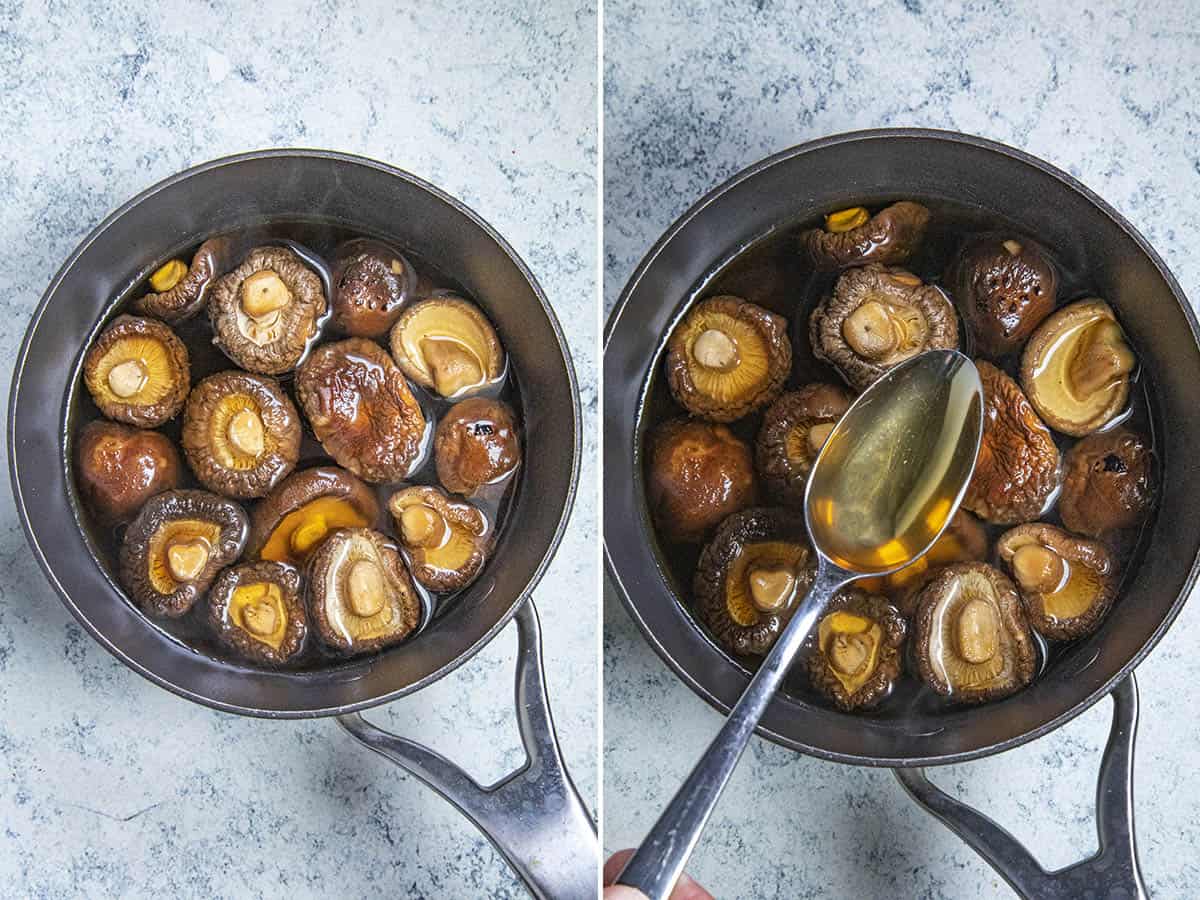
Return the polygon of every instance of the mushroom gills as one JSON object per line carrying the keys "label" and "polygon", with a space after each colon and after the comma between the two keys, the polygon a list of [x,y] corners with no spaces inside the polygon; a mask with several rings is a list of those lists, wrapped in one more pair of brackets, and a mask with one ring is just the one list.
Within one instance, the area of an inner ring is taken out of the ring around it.
{"label": "mushroom gills", "polygon": [[1046,546],[1034,542],[1019,547],[1013,555],[1011,562],[1014,578],[1021,587],[1040,596],[1042,614],[1053,624],[1075,619],[1085,614],[1103,595],[1106,588],[1105,582],[1099,573],[1085,565],[1073,563]]}
{"label": "mushroom gills", "polygon": [[303,560],[333,529],[367,527],[373,524],[349,501],[336,497],[324,496],[315,499],[286,514],[271,533],[260,552],[261,559],[283,562]]}
{"label": "mushroom gills", "polygon": [[744,627],[756,624],[762,614],[781,614],[794,605],[797,599],[800,573],[809,560],[809,552],[805,546],[781,541],[767,541],[745,544],[741,552],[730,567],[726,580],[725,599],[730,618],[737,624]]}
{"label": "mushroom gills", "polygon": [[880,625],[870,618],[842,610],[838,610],[823,617],[818,626],[818,646],[826,661],[829,670],[840,683],[847,694],[855,694],[874,674],[879,662],[879,652],[883,639],[883,631]]}
{"label": "mushroom gills", "polygon": [[155,532],[150,541],[147,560],[149,580],[153,588],[161,594],[170,594],[180,585],[193,581],[204,571],[221,536],[220,526],[214,523],[196,519],[174,519],[164,522]]}
{"label": "mushroom gills", "polygon": [[276,650],[280,648],[286,636],[288,625],[288,617],[282,593],[279,586],[271,582],[254,582],[241,585],[234,589],[227,614],[231,623],[254,639]]}
{"label": "mushroom gills", "polygon": [[173,377],[169,355],[163,344],[152,338],[138,336],[119,339],[100,360],[97,366],[97,382],[102,383],[113,396],[123,402],[139,405],[153,405],[165,397],[173,390]]}

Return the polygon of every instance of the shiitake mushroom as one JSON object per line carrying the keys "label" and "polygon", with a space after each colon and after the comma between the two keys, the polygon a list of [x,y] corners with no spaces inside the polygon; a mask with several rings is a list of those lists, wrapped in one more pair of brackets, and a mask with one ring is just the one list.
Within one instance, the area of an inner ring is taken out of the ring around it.
{"label": "shiitake mushroom", "polygon": [[434,440],[434,453],[438,479],[447,491],[472,496],[507,479],[520,464],[522,456],[518,422],[510,406],[498,400],[476,397],[456,403],[437,424]]}
{"label": "shiitake mushroom", "polygon": [[300,418],[291,400],[272,378],[239,371],[225,371],[205,378],[191,392],[184,412],[182,443],[189,464],[199,481],[211,490],[236,498],[250,498],[264,495],[293,469],[299,457],[301,434]]}
{"label": "shiitake mushroom", "polygon": [[169,326],[155,319],[120,314],[100,335],[86,354],[83,369],[85,383],[96,405],[104,415],[117,421],[143,428],[157,427],[175,416],[182,409],[191,380],[187,348]]}
{"label": "shiitake mushroom", "polygon": [[776,501],[795,506],[802,505],[809,472],[825,441],[852,401],[851,395],[840,386],[816,383],[783,393],[766,411],[756,441],[756,461],[767,495]]}
{"label": "shiitake mushroom", "polygon": [[462,589],[475,580],[483,568],[492,536],[488,519],[482,511],[469,503],[452,498],[435,486],[409,486],[398,491],[389,498],[388,509],[395,521],[402,545],[409,555],[411,575],[418,583],[435,592],[446,592]]}
{"label": "shiitake mushroom", "polygon": [[390,345],[394,359],[406,376],[443,397],[454,399],[497,382],[504,372],[505,356],[491,323],[476,305],[458,296],[435,296],[413,304],[404,310],[391,330]]}
{"label": "shiitake mushroom", "polygon": [[1156,487],[1153,454],[1149,440],[1128,428],[1120,428],[1088,436],[1076,443],[1066,454],[1064,481],[1058,507],[1064,526],[1072,532],[1114,543],[1124,543],[1143,523],[1153,503]]}
{"label": "shiitake mushroom", "polygon": [[182,479],[182,465],[174,444],[162,433],[97,419],[85,425],[75,440],[75,479],[85,504],[102,523],[113,525],[132,519],[148,499],[156,494],[179,487]]}
{"label": "shiitake mushroom", "polygon": [[289,565],[268,561],[259,561],[227,568],[217,579],[209,592],[208,613],[209,623],[221,642],[245,659],[272,666],[284,665],[302,652],[308,630],[308,619],[301,591],[301,574]]}
{"label": "shiitake mushroom", "polygon": [[233,501],[205,491],[193,490],[173,490],[158,494],[148,500],[125,532],[119,555],[120,580],[134,601],[148,614],[160,617],[177,617],[185,614],[204,593],[222,568],[234,562],[241,554],[246,540],[248,521],[245,512]]}
{"label": "shiitake mushroom", "polygon": [[829,602],[817,626],[815,645],[806,662],[811,683],[840,708],[847,711],[872,707],[888,696],[903,667],[903,649],[907,627],[899,612],[883,597],[870,595],[859,587],[851,587],[842,590]]}
{"label": "shiitake mushroom", "polygon": [[892,265],[905,263],[920,245],[931,217],[928,208],[911,201],[899,201],[872,215],[865,207],[858,206],[836,211],[825,216],[824,227],[805,230],[799,236],[801,248],[814,268],[821,271],[831,271],[873,263]]}
{"label": "shiitake mushroom", "polygon": [[351,336],[378,338],[386,335],[412,297],[417,285],[417,274],[405,256],[386,243],[374,239],[356,238],[339,245],[334,252],[332,275],[333,292],[331,322],[336,329]]}
{"label": "shiitake mushroom", "polygon": [[189,319],[204,308],[212,285],[232,263],[233,241],[227,237],[216,237],[203,242],[193,256],[190,266],[180,259],[172,259],[155,270],[148,279],[150,290],[131,305],[137,314],[151,316],[173,324]]}

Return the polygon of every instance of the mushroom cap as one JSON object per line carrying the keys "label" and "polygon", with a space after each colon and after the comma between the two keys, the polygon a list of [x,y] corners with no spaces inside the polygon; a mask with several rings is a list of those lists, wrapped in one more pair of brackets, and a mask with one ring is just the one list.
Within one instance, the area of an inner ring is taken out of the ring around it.
{"label": "mushroom cap", "polygon": [[300,573],[290,565],[269,561],[258,561],[229,567],[217,578],[209,592],[208,611],[209,623],[221,642],[244,658],[272,666],[284,665],[302,652],[308,630],[307,612],[302,599]]}
{"label": "mushroom cap", "polygon": [[297,395],[316,437],[324,449],[339,464],[367,481],[383,483],[402,481],[423,452],[427,420],[404,377],[387,353],[377,344],[365,338],[350,338],[317,347],[296,372],[295,384]]}
{"label": "mushroom cap", "polygon": [[416,290],[417,274],[405,256],[388,244],[375,239],[359,238],[344,242],[335,250],[332,275],[333,292],[332,303],[332,323],[336,329],[348,335],[375,338],[384,337]]}
{"label": "mushroom cap", "polygon": [[[487,518],[483,512],[470,503],[452,498],[437,487],[417,485],[405,488],[393,494],[388,500],[388,509],[395,520],[401,544],[409,557],[411,574],[418,583],[434,592],[448,592],[462,589],[474,581],[482,571],[493,535]],[[410,531],[408,515],[416,514],[415,530],[422,532],[420,536]]]}
{"label": "mushroom cap", "polygon": [[521,462],[522,454],[518,423],[511,407],[499,400],[477,397],[457,402],[438,423],[434,439],[435,462],[439,481],[447,491],[472,496],[507,479]]}
{"label": "mushroom cap", "polygon": [[[190,369],[187,348],[170,327],[155,319],[125,315],[117,316],[92,345],[85,356],[83,370],[85,382],[94,401],[102,413],[111,419],[142,428],[152,428],[164,424],[179,412],[186,399],[190,382]],[[131,366],[140,379],[121,379],[120,394],[114,389],[113,384]]]}
{"label": "mushroom cap", "polygon": [[808,229],[799,235],[802,250],[815,269],[823,271],[833,271],[870,263],[892,265],[905,263],[921,243],[930,220],[930,212],[923,205],[910,201],[900,201],[885,208],[857,227],[841,232],[831,232],[823,228]]}
{"label": "mushroom cap", "polygon": [[[379,507],[373,490],[348,471],[330,466],[321,466],[296,472],[284,479],[261,501],[253,508],[247,547],[247,556],[296,564],[302,562],[331,530],[349,527],[374,527],[379,517]],[[304,550],[298,550],[292,534],[303,526],[308,529],[303,538]]]}
{"label": "mushroom cap", "polygon": [[907,627],[902,615],[882,597],[871,595],[857,586],[840,590],[828,604],[817,627],[815,645],[807,658],[807,669],[811,683],[843,710],[848,711],[874,706],[889,694],[903,667],[903,649]]}
{"label": "mushroom cap", "polygon": [[145,501],[157,493],[179,487],[182,479],[182,464],[174,444],[161,433],[100,419],[87,423],[75,439],[75,478],[82,498],[97,519],[106,524],[118,524],[134,517]]}
{"label": "mushroom cap", "polygon": [[725,426],[681,416],[658,425],[651,434],[646,477],[647,498],[659,533],[669,541],[685,543],[702,541],[727,516],[756,502],[757,486],[750,447]]}
{"label": "mushroom cap", "polygon": [[785,318],[735,296],[722,295],[703,300],[692,307],[676,327],[668,340],[665,367],[669,388],[676,401],[690,413],[717,422],[728,423],[770,403],[781,391],[790,372],[792,353]]}
{"label": "mushroom cap", "polygon": [[1035,519],[1040,516],[1059,483],[1059,453],[1051,435],[1015,381],[1002,371],[986,361],[976,360],[985,395],[983,434],[974,474],[963,501],[963,506],[988,521],[999,524],[1014,524]]}
{"label": "mushroom cap", "polygon": [[1153,504],[1156,487],[1153,452],[1149,440],[1126,427],[1082,438],[1066,454],[1064,483],[1058,507],[1064,526],[1072,532],[1107,541],[1123,542],[1129,533],[1141,526]]}
{"label": "mushroom cap", "polygon": [[148,315],[170,323],[178,323],[194,316],[203,309],[208,299],[208,294],[214,281],[226,271],[232,263],[233,241],[227,237],[215,237],[201,244],[182,278],[170,288],[159,293],[152,289],[132,304],[132,310],[140,315]]}
{"label": "mushroom cap", "polygon": [[810,318],[810,338],[814,355],[834,367],[845,381],[855,390],[863,390],[894,366],[929,349],[957,349],[959,342],[957,314],[947,296],[934,285],[924,284],[913,274],[873,264],[848,270],[837,279],[832,295],[815,307]]}
{"label": "mushroom cap", "polygon": [[390,331],[391,354],[403,372],[415,382],[447,398],[454,399],[496,383],[504,373],[505,355],[494,329],[488,319],[476,305],[459,297],[447,295],[428,298],[406,307]]}
{"label": "mushroom cap", "polygon": [[787,505],[802,506],[808,475],[823,442],[821,428],[814,434],[814,428],[836,424],[852,402],[851,394],[838,385],[814,383],[780,395],[765,412],[755,445],[757,467],[768,495]]}

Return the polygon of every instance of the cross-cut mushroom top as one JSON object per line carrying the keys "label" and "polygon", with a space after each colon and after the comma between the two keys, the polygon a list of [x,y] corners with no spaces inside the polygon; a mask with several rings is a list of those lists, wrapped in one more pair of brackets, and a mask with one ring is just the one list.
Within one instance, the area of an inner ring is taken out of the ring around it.
{"label": "cross-cut mushroom top", "polygon": [[212,285],[232,263],[231,257],[233,241],[226,237],[217,237],[205,241],[196,251],[189,266],[180,259],[172,259],[155,270],[149,278],[149,291],[132,305],[135,312],[161,319],[169,323],[176,323],[192,317],[203,309]]}
{"label": "cross-cut mushroom top", "polygon": [[902,670],[906,625],[902,617],[883,597],[871,595],[856,586],[841,591],[831,600],[818,624],[815,646],[807,661],[809,677],[814,686],[835,702],[838,707],[846,711],[874,706],[887,696]]}
{"label": "cross-cut mushroom top", "polygon": [[766,410],[756,442],[756,462],[768,495],[787,505],[801,506],[809,472],[826,439],[853,399],[841,386],[815,383],[784,393]]}
{"label": "cross-cut mushroom top", "polygon": [[412,574],[416,581],[432,591],[445,592],[462,589],[476,579],[483,567],[492,535],[488,520],[484,513],[470,503],[452,498],[438,488],[430,486],[410,486],[394,493],[388,501],[388,508],[397,525],[402,545],[409,555]]}
{"label": "cross-cut mushroom top", "polygon": [[380,338],[387,334],[411,298],[417,283],[417,274],[404,255],[382,241],[361,238],[348,241],[338,247],[334,255],[333,273],[332,324],[340,331],[353,336]]}
{"label": "cross-cut mushroom top", "polygon": [[499,381],[504,371],[505,356],[491,323],[475,304],[456,296],[437,296],[416,303],[406,308],[391,330],[390,345],[395,361],[409,378],[447,398],[457,398]]}
{"label": "cross-cut mushroom top", "polygon": [[104,415],[117,421],[143,428],[157,427],[175,416],[181,409],[187,396],[190,382],[188,350],[168,325],[155,319],[122,315],[115,318],[94,343],[85,356],[83,371],[86,385],[96,405]]}
{"label": "cross-cut mushroom top", "polygon": [[1119,428],[1112,431],[1091,435],[1077,442],[1067,454],[1063,487],[1058,509],[1065,526],[1073,532],[1107,541],[1122,541],[1142,525],[1153,503],[1156,482],[1152,449],[1148,439],[1127,428]]}
{"label": "cross-cut mushroom top", "polygon": [[930,220],[930,212],[923,205],[909,201],[901,201],[885,208],[872,216],[865,207],[853,207],[836,211],[826,216],[823,228],[808,229],[800,234],[800,242],[806,256],[816,269],[830,271],[871,263],[890,265],[905,263],[921,243]]}
{"label": "cross-cut mushroom top", "polygon": [[279,483],[253,510],[247,553],[251,557],[300,565],[334,529],[374,527],[379,516],[378,504],[371,488],[349,472],[331,465],[297,471]]}
{"label": "cross-cut mushroom top", "polygon": [[302,598],[300,573],[289,565],[268,561],[257,561],[228,568],[218,577],[209,594],[209,621],[221,642],[246,659],[274,666],[282,665],[299,655],[304,646],[308,628],[308,619]]}

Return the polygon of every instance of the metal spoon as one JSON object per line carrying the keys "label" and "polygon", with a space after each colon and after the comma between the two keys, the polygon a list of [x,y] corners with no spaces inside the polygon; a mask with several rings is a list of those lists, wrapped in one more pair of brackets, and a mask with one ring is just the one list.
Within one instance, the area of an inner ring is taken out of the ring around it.
{"label": "metal spoon", "polygon": [[652,900],[667,900],[755,728],[827,603],[839,589],[861,577],[882,575],[902,568],[929,550],[956,512],[973,473],[983,430],[983,393],[979,375],[971,361],[960,352],[939,350],[923,353],[889,371],[854,402],[830,434],[811,470],[805,494],[805,521],[817,558],[815,581],[710,746],[618,877],[617,883],[639,889]]}

